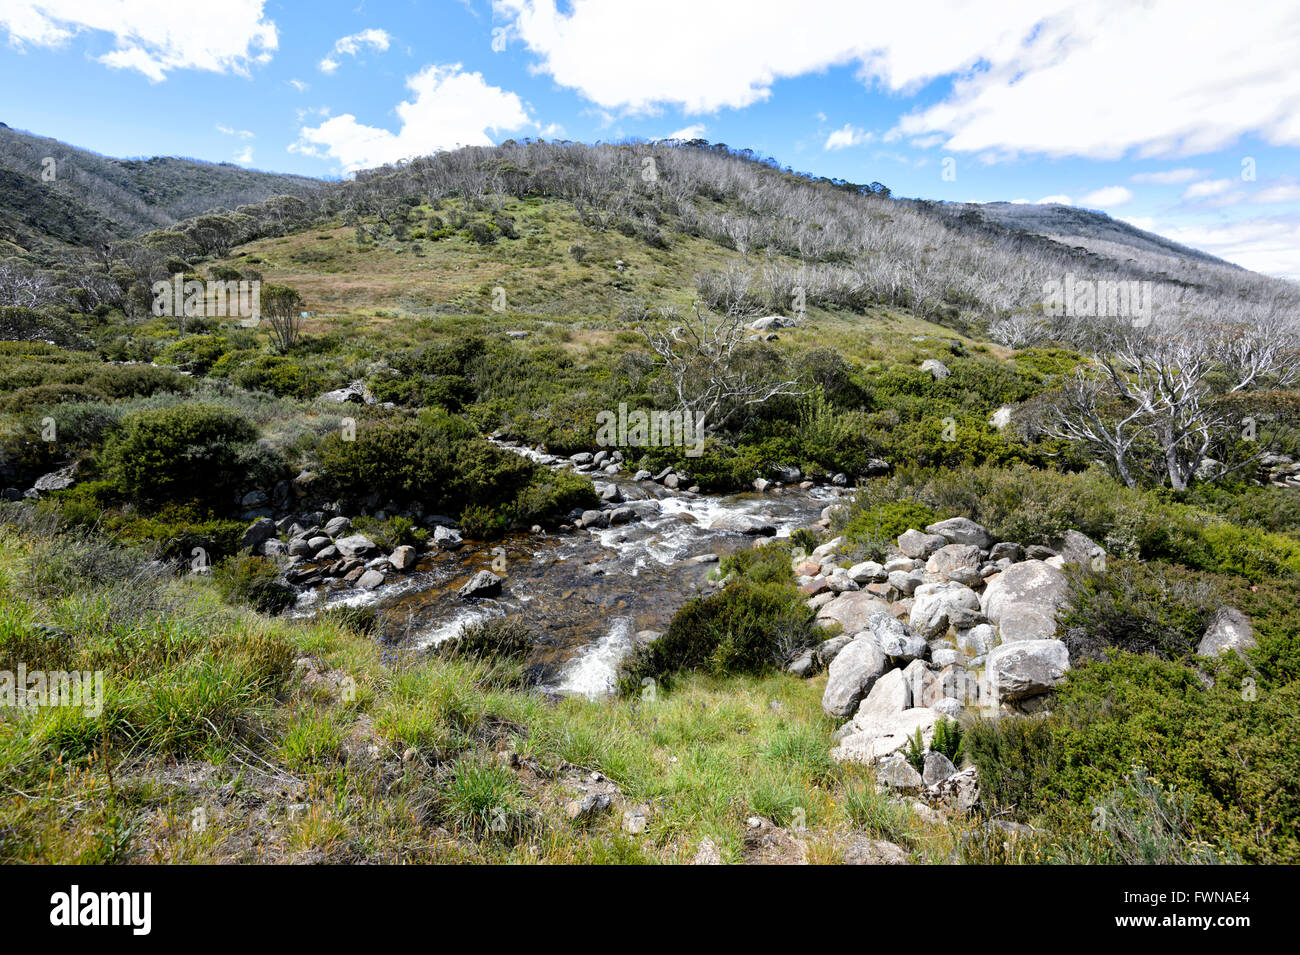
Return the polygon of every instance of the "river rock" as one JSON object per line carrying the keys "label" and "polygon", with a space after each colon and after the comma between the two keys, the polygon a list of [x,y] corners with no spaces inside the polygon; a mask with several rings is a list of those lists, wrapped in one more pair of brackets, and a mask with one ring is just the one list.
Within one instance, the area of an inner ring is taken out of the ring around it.
{"label": "river rock", "polygon": [[861,726],[854,724],[858,731],[845,735],[832,750],[831,755],[836,761],[870,764],[904,748],[917,730],[921,731],[923,742],[928,745],[933,736],[933,731],[937,716],[933,709],[922,707],[914,707],[880,720],[872,720]]}
{"label": "river rock", "polygon": [[1230,652],[1234,652],[1244,657],[1247,650],[1257,646],[1250,620],[1245,614],[1233,607],[1225,606],[1214,613],[1200,642],[1196,652],[1203,656],[1217,656]]}
{"label": "river rock", "polygon": [[415,566],[417,559],[417,553],[415,547],[408,545],[401,545],[394,549],[393,553],[390,555],[389,560],[393,567],[400,571],[405,571]]}
{"label": "river rock", "polygon": [[925,559],[932,553],[948,543],[948,539],[936,534],[927,534],[914,529],[909,529],[897,538],[900,551],[906,556],[915,559]]}
{"label": "river rock", "polygon": [[888,575],[882,565],[874,561],[864,561],[849,568],[846,575],[859,584],[885,581]]}
{"label": "river rock", "polygon": [[324,533],[330,537],[335,539],[341,536],[346,535],[351,531],[352,524],[349,518],[342,516],[338,516],[329,520],[324,526]]}
{"label": "river rock", "polygon": [[774,536],[776,532],[776,526],[769,521],[754,515],[744,514],[729,514],[718,519],[711,525],[711,529],[728,532],[756,536]]}
{"label": "river rock", "polygon": [[970,586],[978,585],[983,579],[980,570],[981,561],[980,550],[977,546],[970,544],[955,543],[945,545],[931,555],[926,564],[927,573]]}
{"label": "river rock", "polygon": [[816,649],[817,660],[824,667],[829,666],[842,649],[850,643],[854,637],[850,634],[840,634],[822,642]]}
{"label": "river rock", "polygon": [[981,550],[987,550],[994,542],[994,538],[985,527],[964,517],[955,517],[926,526],[926,534],[942,536],[948,543],[971,545]]}
{"label": "river rock", "polygon": [[887,611],[871,613],[867,621],[867,628],[884,654],[892,659],[905,662],[923,657],[928,649],[925,640],[917,634],[906,624],[895,618]]}
{"label": "river rock", "polygon": [[950,626],[955,628],[970,627],[982,621],[980,614],[980,597],[972,590],[963,584],[952,581],[922,584],[916,588],[909,617],[910,626],[927,640],[945,634]]}
{"label": "river rock", "polygon": [[465,598],[478,598],[499,595],[503,580],[491,571],[484,570],[477,573],[457,591],[458,596]]}
{"label": "river rock", "polygon": [[334,545],[343,557],[364,557],[377,549],[373,541],[361,534],[354,534],[336,540]]}
{"label": "river rock", "polygon": [[817,613],[817,620],[824,625],[832,621],[839,623],[845,633],[857,634],[868,629],[868,620],[873,613],[889,611],[889,603],[865,591],[858,591],[840,594],[820,608]]}
{"label": "river rock", "polygon": [[1025,639],[1000,645],[988,654],[986,665],[992,689],[998,701],[1021,700],[1047,692],[1064,679],[1064,674],[1069,668],[1068,652],[1064,642],[1053,639]]}
{"label": "river rock", "polygon": [[445,526],[439,525],[434,528],[433,537],[433,543],[442,550],[455,550],[462,546],[464,542],[460,534],[455,530]]}
{"label": "river rock", "polygon": [[1068,582],[1062,571],[1043,561],[1027,560],[1009,567],[989,581],[981,600],[981,610],[990,622],[996,626],[1003,642],[1050,639],[1056,635],[1056,615],[1068,599]]}
{"label": "river rock", "polygon": [[385,579],[384,575],[381,571],[374,569],[368,569],[356,580],[356,586],[365,590],[371,590],[375,589],[384,583]]}
{"label": "river rock", "polygon": [[276,525],[270,518],[263,517],[253,522],[244,532],[240,540],[240,549],[248,548],[256,552],[264,542],[276,536]]}
{"label": "river rock", "polygon": [[852,714],[860,701],[870,690],[876,681],[888,668],[887,660],[869,634],[861,634],[851,641],[835,656],[828,668],[828,677],[822,700],[822,709],[831,717],[844,718]]}
{"label": "river rock", "polygon": [[895,669],[887,672],[877,679],[869,692],[861,702],[852,720],[857,731],[873,722],[882,722],[912,707],[912,694],[903,670]]}
{"label": "river rock", "polygon": [[925,756],[922,774],[923,783],[927,788],[937,786],[956,774],[956,768],[948,757],[941,753],[930,751]]}

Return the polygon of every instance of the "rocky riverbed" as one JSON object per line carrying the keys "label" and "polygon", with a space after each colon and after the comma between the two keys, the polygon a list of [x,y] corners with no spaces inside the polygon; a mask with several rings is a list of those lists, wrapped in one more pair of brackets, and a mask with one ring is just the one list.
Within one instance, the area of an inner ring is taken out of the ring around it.
{"label": "rocky riverbed", "polygon": [[596,697],[611,691],[621,660],[641,641],[662,631],[683,601],[714,586],[709,576],[721,556],[765,537],[780,536],[824,522],[827,509],[848,496],[847,487],[801,481],[797,472],[782,474],[793,482],[762,481],[761,490],[729,495],[701,494],[682,472],[628,472],[616,452],[582,453],[565,458],[502,440],[501,445],[550,468],[568,468],[589,476],[602,500],[601,508],[574,514],[556,530],[533,528],[490,543],[462,539],[454,529],[438,524],[426,551],[403,548],[386,555],[363,535],[352,534],[350,523],[339,517],[318,527],[262,525],[266,538],[251,545],[261,553],[288,553],[294,560],[287,577],[301,589],[294,613],[308,615],[338,605],[372,605],[405,633],[401,646],[418,651],[455,637],[465,625],[488,617],[519,614],[539,632],[541,641],[532,661],[543,689]]}

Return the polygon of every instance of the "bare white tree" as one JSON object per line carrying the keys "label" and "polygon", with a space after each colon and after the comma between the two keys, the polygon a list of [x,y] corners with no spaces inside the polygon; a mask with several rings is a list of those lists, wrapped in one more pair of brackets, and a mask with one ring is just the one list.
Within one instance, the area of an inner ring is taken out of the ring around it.
{"label": "bare white tree", "polygon": [[[808,392],[797,379],[774,379],[739,353],[744,337],[746,314],[733,310],[717,318],[703,312],[696,303],[689,319],[666,330],[641,330],[665,371],[680,411],[692,413],[694,421],[723,429],[740,411],[779,396],[801,396]],[[663,316],[673,322],[674,316],[670,313]]]}
{"label": "bare white tree", "polygon": [[[1275,384],[1294,381],[1300,369],[1294,323],[1281,316],[1277,321],[1263,324],[1223,323],[1211,325],[1186,319],[1139,329],[1123,323],[1090,326],[1086,333],[1093,339],[1092,363],[1066,384],[1047,433],[1052,436],[1081,441],[1112,462],[1121,479],[1131,487],[1136,483],[1130,455],[1143,438],[1149,439],[1160,452],[1165,477],[1173,490],[1185,490],[1216,445],[1226,443],[1243,425],[1238,412],[1220,397],[1244,392],[1270,378]],[[1258,459],[1266,449],[1230,468],[1234,471]]]}

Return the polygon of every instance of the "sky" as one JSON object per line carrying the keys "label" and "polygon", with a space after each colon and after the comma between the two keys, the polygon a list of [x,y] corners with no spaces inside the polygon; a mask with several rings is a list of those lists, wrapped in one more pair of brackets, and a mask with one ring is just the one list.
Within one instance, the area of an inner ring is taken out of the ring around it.
{"label": "sky", "polygon": [[895,195],[954,201],[1058,202],[1095,209],[1263,273],[1300,280],[1300,4],[1292,0],[938,0],[878,3],[866,0],[199,0],[0,0],[0,122],[115,157],[177,155],[321,177],[344,177],[362,168],[445,149],[528,137],[589,142],[694,137],[753,150],[799,172],[888,185]]}

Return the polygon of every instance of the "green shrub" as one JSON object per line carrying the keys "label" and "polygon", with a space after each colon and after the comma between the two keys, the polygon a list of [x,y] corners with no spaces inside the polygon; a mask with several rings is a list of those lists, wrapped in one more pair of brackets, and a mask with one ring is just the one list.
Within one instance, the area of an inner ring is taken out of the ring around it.
{"label": "green shrub", "polygon": [[260,556],[237,555],[218,564],[212,575],[223,597],[230,602],[248,605],[262,613],[277,614],[292,604],[295,598],[293,590],[283,579],[274,562]]}
{"label": "green shrub", "polygon": [[1250,862],[1297,863],[1300,859],[1300,834],[1291,823],[1300,811],[1300,781],[1290,769],[1300,763],[1300,733],[1295,732],[1294,714],[1300,702],[1300,683],[1276,684],[1254,676],[1232,654],[1214,664],[1212,686],[1193,667],[1152,656],[1117,653],[1103,662],[1087,662],[1071,671],[1053,696],[1051,716],[975,723],[966,734],[966,753],[979,768],[982,804],[1012,810],[1057,832],[1086,832],[1092,825],[1093,808],[1128,780],[1135,764],[1141,764],[1165,787],[1175,787],[1186,799],[1186,826],[1194,840],[1213,844]]}
{"label": "green shrub", "polygon": [[568,471],[540,472],[519,494],[515,503],[515,517],[521,525],[541,524],[545,525],[564,520],[570,512],[576,509],[589,509],[599,506],[599,498],[590,480]]}
{"label": "green shrub", "polygon": [[240,453],[257,438],[256,428],[240,415],[212,405],[192,404],[138,412],[124,417],[120,430],[109,438],[99,457],[100,468],[116,490],[134,500],[154,504],[170,501],[196,500],[225,506],[245,478]]}
{"label": "green shrub", "polygon": [[339,494],[352,500],[364,500],[372,495],[404,505],[419,502],[427,508],[449,510],[468,508],[497,507],[511,503],[533,477],[537,467],[522,457],[500,449],[483,440],[468,423],[441,413],[427,412],[417,420],[404,418],[359,421],[354,441],[345,441],[333,434],[321,444],[321,462]]}
{"label": "green shrub", "polygon": [[1071,582],[1069,601],[1059,619],[1065,629],[1072,662],[1088,656],[1100,658],[1107,647],[1137,653],[1156,653],[1173,658],[1193,653],[1213,613],[1223,604],[1223,596],[1204,576],[1171,565],[1111,559],[1101,571],[1071,566],[1066,570]]}
{"label": "green shrub", "polygon": [[648,646],[640,647],[624,665],[620,680],[620,690],[632,693],[646,677],[666,684],[676,672],[698,670],[716,675],[764,673],[788,663],[800,650],[819,642],[813,626],[813,615],[795,588],[771,583],[755,584],[742,579],[713,594],[688,601],[674,616],[665,634]]}

